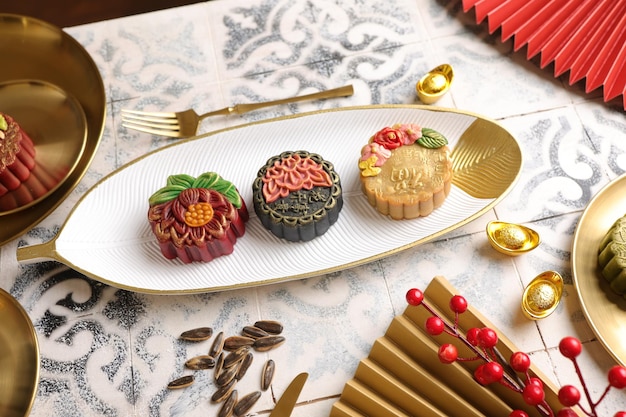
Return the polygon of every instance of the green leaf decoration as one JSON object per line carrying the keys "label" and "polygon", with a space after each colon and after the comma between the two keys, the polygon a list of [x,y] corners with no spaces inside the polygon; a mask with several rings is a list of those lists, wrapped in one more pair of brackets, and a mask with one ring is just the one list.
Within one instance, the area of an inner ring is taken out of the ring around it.
{"label": "green leaf decoration", "polygon": [[183,190],[191,188],[204,188],[214,190],[222,194],[237,208],[242,207],[242,200],[236,188],[232,183],[221,178],[218,174],[211,172],[207,172],[196,178],[186,174],[173,175],[169,176],[166,183],[167,185],[154,193],[149,199],[150,206],[164,203],[175,199]]}
{"label": "green leaf decoration", "polygon": [[210,173],[205,173],[199,176],[194,183],[194,188],[207,188],[212,189],[224,195],[236,208],[240,208],[242,204],[241,198],[235,186],[229,181],[225,180],[215,173],[209,172]]}
{"label": "green leaf decoration", "polygon": [[179,186],[187,188],[190,188],[195,180],[195,178],[189,175],[183,174],[177,175],[172,175],[168,177],[166,182],[167,186]]}
{"label": "green leaf decoration", "polygon": [[167,202],[174,199],[185,189],[189,188],[189,187],[178,185],[169,185],[158,190],[149,198],[149,202],[150,206]]}
{"label": "green leaf decoration", "polygon": [[419,145],[424,147],[434,149],[442,147],[448,145],[448,140],[440,133],[432,129],[428,128],[422,128],[422,136],[416,141]]}

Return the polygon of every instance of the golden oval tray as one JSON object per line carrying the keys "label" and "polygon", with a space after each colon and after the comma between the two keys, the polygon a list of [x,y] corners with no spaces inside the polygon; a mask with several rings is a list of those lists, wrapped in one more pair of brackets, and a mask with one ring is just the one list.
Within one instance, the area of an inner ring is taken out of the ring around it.
{"label": "golden oval tray", "polygon": [[18,237],[40,221],[59,205],[75,187],[82,178],[90,164],[97,149],[104,129],[106,110],[106,98],[103,81],[96,65],[86,50],[72,37],[57,27],[46,22],[26,16],[11,14],[0,14],[0,56],[8,57],[0,67],[0,82],[5,82],[28,79],[45,81],[58,87],[74,97],[79,102],[86,117],[87,129],[87,138],[84,150],[73,172],[45,199],[28,209],[0,217],[0,245]]}
{"label": "golden oval tray", "polygon": [[4,417],[23,417],[28,416],[36,395],[39,378],[39,347],[36,334],[31,321],[24,309],[8,292],[0,288],[0,316],[2,320],[0,327],[0,414]]}
{"label": "golden oval tray", "polygon": [[626,299],[612,292],[609,286],[600,273],[597,262],[598,249],[601,241],[616,220],[626,214],[626,175],[622,175],[612,181],[593,197],[584,211],[580,219],[574,235],[572,250],[572,271],[574,283],[581,303],[584,315],[598,339],[620,365],[626,366]]}

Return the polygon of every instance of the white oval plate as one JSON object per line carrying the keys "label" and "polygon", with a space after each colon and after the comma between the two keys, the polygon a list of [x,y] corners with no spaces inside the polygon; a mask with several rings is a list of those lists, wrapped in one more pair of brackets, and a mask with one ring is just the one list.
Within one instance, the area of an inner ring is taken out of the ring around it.
{"label": "white oval plate", "polygon": [[[363,264],[432,239],[471,221],[488,211],[511,189],[519,174],[522,161],[520,148],[514,138],[497,123],[473,114],[426,106],[364,106],[303,114],[244,125],[179,142],[138,159],[103,179],[78,202],[55,239],[44,244],[18,248],[17,258],[21,263],[50,259],[57,260],[93,278],[117,287],[151,293],[186,293],[214,291],[309,277]],[[394,221],[376,212],[361,193],[357,161],[362,147],[374,133],[383,127],[408,122],[435,129],[447,137],[453,151],[455,177],[451,193],[443,205],[429,216],[412,220]],[[237,186],[249,209],[251,216],[244,236],[237,241],[234,252],[207,263],[184,264],[178,260],[168,260],[163,257],[147,221],[148,197],[164,185],[168,175],[184,173],[195,176],[207,171],[216,172]],[[344,206],[338,220],[326,234],[309,242],[292,243],[276,238],[262,226],[252,209],[251,185],[258,171],[270,157],[288,150],[304,150],[319,154],[332,163],[340,176],[344,192]]]}

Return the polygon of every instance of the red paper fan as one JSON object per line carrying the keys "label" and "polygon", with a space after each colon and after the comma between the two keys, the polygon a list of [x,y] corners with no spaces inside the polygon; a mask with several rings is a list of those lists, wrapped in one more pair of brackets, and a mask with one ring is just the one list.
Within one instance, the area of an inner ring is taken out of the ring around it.
{"label": "red paper fan", "polygon": [[626,111],[626,0],[462,0],[465,13],[474,7],[477,23],[481,22],[487,17],[490,34],[500,28],[503,42],[513,36],[514,50],[527,46],[527,59],[541,53],[540,66],[543,68],[553,62],[556,78],[569,70],[569,85],[586,78],[585,90],[588,93],[602,86],[605,102],[622,95]]}

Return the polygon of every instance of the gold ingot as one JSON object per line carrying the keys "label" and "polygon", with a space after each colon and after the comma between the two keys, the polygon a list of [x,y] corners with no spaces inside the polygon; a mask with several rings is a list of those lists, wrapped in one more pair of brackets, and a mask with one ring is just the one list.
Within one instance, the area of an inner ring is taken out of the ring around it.
{"label": "gold ingot", "polygon": [[534,278],[525,289],[522,298],[521,306],[523,312],[526,317],[532,320],[536,320],[544,318],[550,315],[557,307],[561,299],[563,290],[563,279],[557,272],[551,271],[546,271]]}
{"label": "gold ingot", "polygon": [[540,243],[540,235],[535,231],[522,225],[511,223],[496,221],[492,221],[487,224],[486,231],[489,241],[492,247],[501,253],[512,256],[517,256],[535,249]]}
{"label": "gold ingot", "polygon": [[416,90],[418,97],[423,104],[430,104],[434,103],[447,93],[454,78],[454,73],[451,65],[447,64],[444,64],[432,69],[419,80],[416,86]]}

